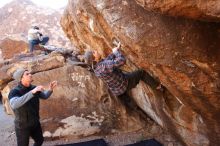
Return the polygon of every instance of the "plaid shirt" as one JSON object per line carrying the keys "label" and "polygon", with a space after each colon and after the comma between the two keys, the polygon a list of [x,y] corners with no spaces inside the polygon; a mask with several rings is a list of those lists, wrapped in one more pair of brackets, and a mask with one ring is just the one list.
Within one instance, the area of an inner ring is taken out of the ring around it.
{"label": "plaid shirt", "polygon": [[128,81],[123,73],[119,68],[120,66],[124,65],[126,61],[124,56],[122,55],[120,51],[118,51],[116,52],[111,54],[106,58],[97,63],[94,70],[96,76],[102,79],[108,86],[112,93],[116,96],[118,96],[122,94],[126,91],[128,85]]}

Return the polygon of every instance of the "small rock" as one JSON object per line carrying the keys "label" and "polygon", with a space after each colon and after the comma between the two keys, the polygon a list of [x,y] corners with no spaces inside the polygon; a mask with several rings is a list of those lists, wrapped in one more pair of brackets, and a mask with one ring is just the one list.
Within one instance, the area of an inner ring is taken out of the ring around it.
{"label": "small rock", "polygon": [[45,131],[43,135],[45,137],[52,137],[52,135],[49,131]]}

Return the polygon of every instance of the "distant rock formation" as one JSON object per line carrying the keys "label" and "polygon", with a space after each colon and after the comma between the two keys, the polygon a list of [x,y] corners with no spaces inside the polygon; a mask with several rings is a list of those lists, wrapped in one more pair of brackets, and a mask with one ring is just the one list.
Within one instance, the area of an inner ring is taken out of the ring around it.
{"label": "distant rock formation", "polygon": [[60,18],[62,14],[63,10],[55,10],[47,8],[42,8],[37,6],[29,0],[15,0],[1,8],[0,9],[0,40],[2,40],[8,38],[19,41],[22,40],[27,42],[27,34],[28,30],[33,24],[39,26],[44,35],[48,35],[50,38],[49,44],[59,46],[57,47],[71,48],[72,46],[70,42],[67,38],[62,29],[60,26]]}

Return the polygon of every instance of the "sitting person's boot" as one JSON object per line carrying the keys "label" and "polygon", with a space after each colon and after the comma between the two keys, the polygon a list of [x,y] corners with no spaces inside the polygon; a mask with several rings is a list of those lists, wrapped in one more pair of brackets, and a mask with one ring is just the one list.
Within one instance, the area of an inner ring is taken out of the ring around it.
{"label": "sitting person's boot", "polygon": [[49,53],[46,51],[44,51],[44,55],[48,55]]}

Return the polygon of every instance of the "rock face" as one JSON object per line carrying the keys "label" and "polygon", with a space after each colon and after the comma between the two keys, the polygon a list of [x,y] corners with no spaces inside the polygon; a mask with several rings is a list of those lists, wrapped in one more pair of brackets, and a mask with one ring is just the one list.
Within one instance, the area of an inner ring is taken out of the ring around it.
{"label": "rock face", "polygon": [[[41,108],[41,118],[44,125],[44,129],[50,132],[53,137],[72,136],[86,136],[91,135],[97,133],[111,133],[115,130],[121,129],[125,131],[136,130],[141,128],[144,124],[136,116],[128,115],[123,108],[123,106],[112,97],[108,94],[108,90],[104,85],[102,81],[97,79],[93,74],[87,70],[81,67],[73,66],[69,65],[64,67],[40,73],[39,73],[34,76],[35,84],[45,84],[52,80],[58,79],[59,85],[54,92],[53,96],[50,100],[42,101]],[[126,124],[129,124],[129,127],[125,127]],[[127,116],[127,119],[123,118]]]}
{"label": "rock face", "polygon": [[3,98],[2,97],[2,102],[4,106],[6,113],[10,115],[13,114],[8,102],[8,94],[11,88],[15,86],[15,83],[8,84],[9,82],[13,80],[12,77],[12,73],[18,68],[26,68],[30,70],[34,73],[37,72],[41,72],[52,69],[57,68],[64,66],[65,59],[64,58],[64,57],[58,54],[54,54],[56,55],[51,55],[48,57],[43,56],[39,57],[35,57],[31,56],[23,58],[24,60],[15,59],[10,63],[6,65],[3,65],[0,69],[0,87]]}
{"label": "rock face", "polygon": [[[163,85],[167,88],[164,94],[158,93],[149,88],[146,84],[142,83],[132,91],[133,98],[143,110],[148,115],[164,128],[168,129],[182,144],[192,146],[206,146],[210,145],[217,146],[220,142],[220,103],[219,99],[220,83],[219,77],[220,69],[220,61],[219,57],[220,53],[219,30],[220,25],[216,23],[211,23],[189,20],[182,18],[174,18],[151,12],[146,10],[134,1],[128,0],[116,1],[118,0],[89,0],[82,0],[78,1],[70,1],[61,22],[64,30],[73,43],[82,50],[87,49],[98,50],[104,56],[111,52],[112,42],[112,38],[116,37],[122,42],[122,50],[128,60],[132,62],[136,66],[144,69],[160,80]],[[201,15],[194,15],[196,9],[187,9],[188,13],[183,9],[180,14],[195,18],[203,18],[208,17],[208,13]],[[129,64],[130,68],[134,69],[131,62]],[[215,9],[209,13],[216,13]],[[180,6],[185,7],[183,2]],[[143,4],[145,1],[138,1]],[[172,14],[177,11],[170,11]]]}
{"label": "rock face", "polygon": [[59,53],[52,52],[51,54],[47,55],[25,56],[18,58],[14,62],[13,60],[0,68],[0,83],[2,99],[5,110],[8,114],[13,114],[12,110],[9,105],[8,96],[10,90],[17,85],[17,81],[12,81],[12,73],[18,68],[22,67],[30,70],[33,74],[34,85],[42,85],[46,88],[48,87],[48,83],[54,80],[58,80],[58,85],[50,99],[41,101],[40,108],[41,121],[45,137],[50,138],[59,138],[63,137],[68,138],[77,138],[97,134],[112,134],[119,131],[127,132],[141,129],[146,125],[145,120],[142,120],[143,117],[133,111],[129,112],[126,109],[118,100],[118,99],[110,95],[106,87],[102,81],[97,78],[86,68],[80,66],[76,66],[77,63],[82,65],[82,62],[67,61],[67,59]]}
{"label": "rock face", "polygon": [[2,60],[13,58],[15,54],[19,54],[23,52],[26,52],[28,49],[28,44],[26,42],[22,41],[10,40],[12,39],[7,38],[1,41],[0,42],[0,46],[1,56],[0,56]]}
{"label": "rock face", "polygon": [[165,14],[167,14],[173,16],[183,16],[189,18],[204,20],[209,21],[220,21],[220,1],[214,0],[215,1],[209,0],[206,1],[202,0],[189,1],[181,0],[168,0],[164,1],[158,0],[136,0],[138,3],[139,4],[148,10],[151,10]]}
{"label": "rock face", "polygon": [[63,12],[62,10],[55,10],[51,9],[41,8],[37,6],[29,0],[15,0],[1,8],[0,9],[0,40],[7,38],[10,38],[14,40],[18,40],[18,41],[22,40],[27,42],[27,33],[29,29],[32,25],[38,25],[42,33],[50,37],[50,41],[48,42],[50,45],[54,45],[59,47],[70,48],[71,44],[62,30],[60,26],[60,18]]}

